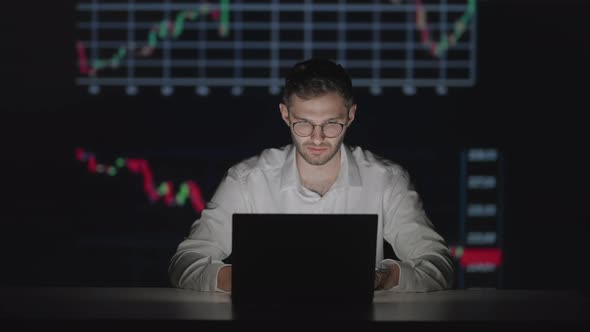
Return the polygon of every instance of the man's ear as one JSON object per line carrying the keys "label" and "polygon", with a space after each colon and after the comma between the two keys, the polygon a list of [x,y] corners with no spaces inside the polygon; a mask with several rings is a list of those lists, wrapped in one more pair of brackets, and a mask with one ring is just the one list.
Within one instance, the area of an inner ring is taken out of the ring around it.
{"label": "man's ear", "polygon": [[348,126],[354,121],[357,108],[357,106],[358,105],[354,104],[349,108],[348,115]]}
{"label": "man's ear", "polygon": [[287,107],[284,103],[280,103],[279,106],[279,107],[283,121],[288,125],[286,126],[290,126],[289,112]]}

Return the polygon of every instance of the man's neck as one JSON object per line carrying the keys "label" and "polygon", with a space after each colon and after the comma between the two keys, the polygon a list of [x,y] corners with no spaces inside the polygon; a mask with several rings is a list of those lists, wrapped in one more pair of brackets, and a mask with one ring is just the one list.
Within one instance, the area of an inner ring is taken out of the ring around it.
{"label": "man's neck", "polygon": [[340,165],[341,151],[339,150],[330,161],[323,165],[312,165],[307,162],[298,154],[296,156],[296,163],[299,175],[303,186],[323,196],[331,187],[337,179],[340,169]]}

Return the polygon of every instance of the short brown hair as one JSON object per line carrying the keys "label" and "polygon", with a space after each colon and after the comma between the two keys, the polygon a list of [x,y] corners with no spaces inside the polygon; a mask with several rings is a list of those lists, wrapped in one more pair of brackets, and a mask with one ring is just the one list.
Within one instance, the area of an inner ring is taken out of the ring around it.
{"label": "short brown hair", "polygon": [[287,106],[289,103],[289,98],[294,94],[303,99],[308,99],[326,94],[332,92],[338,93],[345,101],[346,107],[350,107],[354,104],[351,78],[342,66],[328,59],[317,58],[313,58],[294,65],[286,76],[283,97],[283,101]]}

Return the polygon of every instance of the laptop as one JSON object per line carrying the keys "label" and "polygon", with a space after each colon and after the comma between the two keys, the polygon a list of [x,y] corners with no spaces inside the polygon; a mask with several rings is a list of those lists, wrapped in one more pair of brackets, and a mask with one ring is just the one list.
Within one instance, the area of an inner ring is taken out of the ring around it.
{"label": "laptop", "polygon": [[354,308],[371,306],[374,292],[377,222],[378,218],[376,214],[233,214],[232,252],[232,302],[234,306],[284,306],[295,305],[300,307],[321,306],[325,305]]}

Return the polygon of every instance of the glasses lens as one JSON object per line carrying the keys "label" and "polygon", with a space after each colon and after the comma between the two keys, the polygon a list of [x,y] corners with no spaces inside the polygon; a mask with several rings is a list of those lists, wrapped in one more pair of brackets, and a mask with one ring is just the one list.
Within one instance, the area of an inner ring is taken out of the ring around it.
{"label": "glasses lens", "polygon": [[334,123],[329,123],[324,126],[323,131],[325,136],[330,138],[338,136],[341,132],[343,128],[344,127],[340,124]]}
{"label": "glasses lens", "polygon": [[306,122],[298,122],[293,125],[293,129],[296,134],[300,136],[307,136],[311,135],[315,127],[311,124]]}

